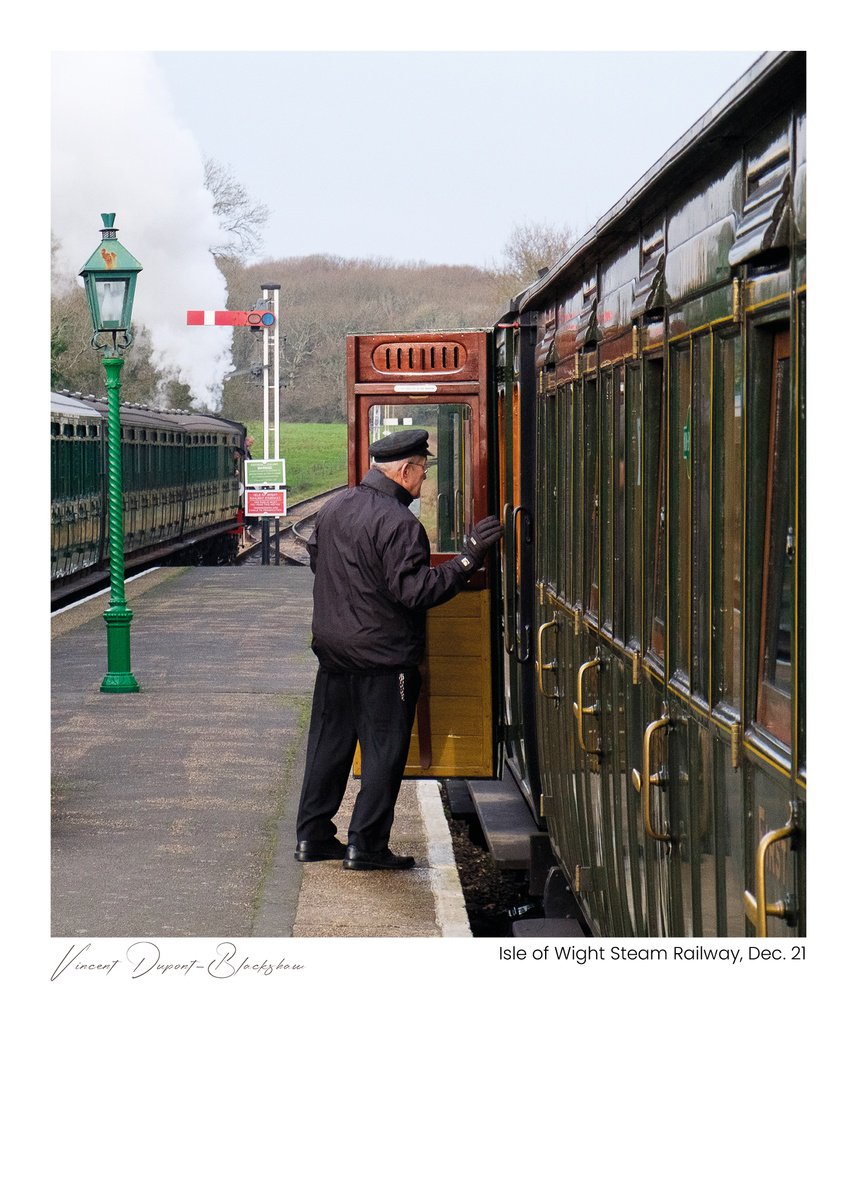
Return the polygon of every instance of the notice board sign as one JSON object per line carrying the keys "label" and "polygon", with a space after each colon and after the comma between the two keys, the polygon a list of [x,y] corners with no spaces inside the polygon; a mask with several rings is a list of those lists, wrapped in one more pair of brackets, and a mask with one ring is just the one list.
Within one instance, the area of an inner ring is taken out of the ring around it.
{"label": "notice board sign", "polygon": [[285,460],[280,459],[245,460],[245,486],[250,487],[285,486],[286,482],[285,471]]}
{"label": "notice board sign", "polygon": [[244,495],[245,515],[249,517],[280,517],[286,515],[286,490],[255,490],[246,490]]}

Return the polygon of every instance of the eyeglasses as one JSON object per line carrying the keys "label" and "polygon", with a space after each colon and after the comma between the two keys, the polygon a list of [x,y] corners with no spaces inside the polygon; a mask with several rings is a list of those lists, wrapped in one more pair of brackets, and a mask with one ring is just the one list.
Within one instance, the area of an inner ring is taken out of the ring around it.
{"label": "eyeglasses", "polygon": [[437,464],[431,463],[420,463],[413,460],[408,460],[408,465],[419,467],[422,471],[424,476],[427,476],[428,470]]}

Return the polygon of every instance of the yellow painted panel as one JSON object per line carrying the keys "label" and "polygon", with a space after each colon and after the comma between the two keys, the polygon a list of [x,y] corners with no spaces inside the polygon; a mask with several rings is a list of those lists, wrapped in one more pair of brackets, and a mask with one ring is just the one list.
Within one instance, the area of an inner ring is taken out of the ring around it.
{"label": "yellow painted panel", "polygon": [[[431,732],[431,766],[425,770],[421,768],[417,719],[414,725],[405,773],[406,777],[491,777],[493,769],[493,747],[490,626],[490,597],[487,590],[462,592],[446,604],[429,611],[427,627],[428,697]],[[354,767],[354,774],[360,775],[360,751],[358,746]]]}
{"label": "yellow painted panel", "polygon": [[427,660],[429,680],[429,709],[431,732],[431,765],[425,772],[420,766],[418,726],[415,722],[406,771],[407,776],[488,776],[492,775],[493,757],[491,708],[490,597],[486,590],[462,592],[447,604],[429,611],[427,630]]}
{"label": "yellow painted panel", "polygon": [[456,620],[452,619],[441,626],[437,625],[430,631],[427,640],[427,652],[430,664],[436,652],[446,656],[464,657],[470,659],[480,659],[482,655],[480,623],[474,619]]}

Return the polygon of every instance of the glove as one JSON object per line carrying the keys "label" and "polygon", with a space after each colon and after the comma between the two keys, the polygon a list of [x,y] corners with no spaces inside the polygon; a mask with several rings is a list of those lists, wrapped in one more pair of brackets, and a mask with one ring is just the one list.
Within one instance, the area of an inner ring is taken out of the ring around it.
{"label": "glove", "polygon": [[[478,522],[465,537],[462,561],[468,567],[472,565],[474,569],[482,565],[491,546],[499,540],[503,533],[502,524],[496,516],[489,516]],[[468,558],[473,561],[467,563]]]}

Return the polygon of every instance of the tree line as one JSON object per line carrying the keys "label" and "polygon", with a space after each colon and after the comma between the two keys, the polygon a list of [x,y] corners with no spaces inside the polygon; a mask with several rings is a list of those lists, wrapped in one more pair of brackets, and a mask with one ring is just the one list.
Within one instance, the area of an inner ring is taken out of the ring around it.
{"label": "tree line", "polygon": [[[262,282],[279,282],[281,414],[286,421],[338,422],[344,419],[345,387],[344,341],[347,334],[486,327],[515,295],[565,252],[573,241],[572,230],[534,223],[516,225],[505,244],[501,261],[495,268],[404,263],[381,259],[353,259],[327,254],[249,262],[259,251],[268,209],[249,195],[228,168],[210,159],[206,163],[206,180],[223,238],[210,249],[227,283],[229,309],[252,309],[259,303]],[[51,386],[100,395],[104,381],[100,363],[89,347],[91,329],[83,291],[69,280],[53,277],[51,323]],[[123,396],[162,407],[190,408],[196,400],[188,388],[155,362],[148,331],[135,325],[135,343],[123,373]],[[258,418],[261,402],[261,338],[242,330],[233,339],[234,374],[224,382],[222,414],[240,420]]]}

